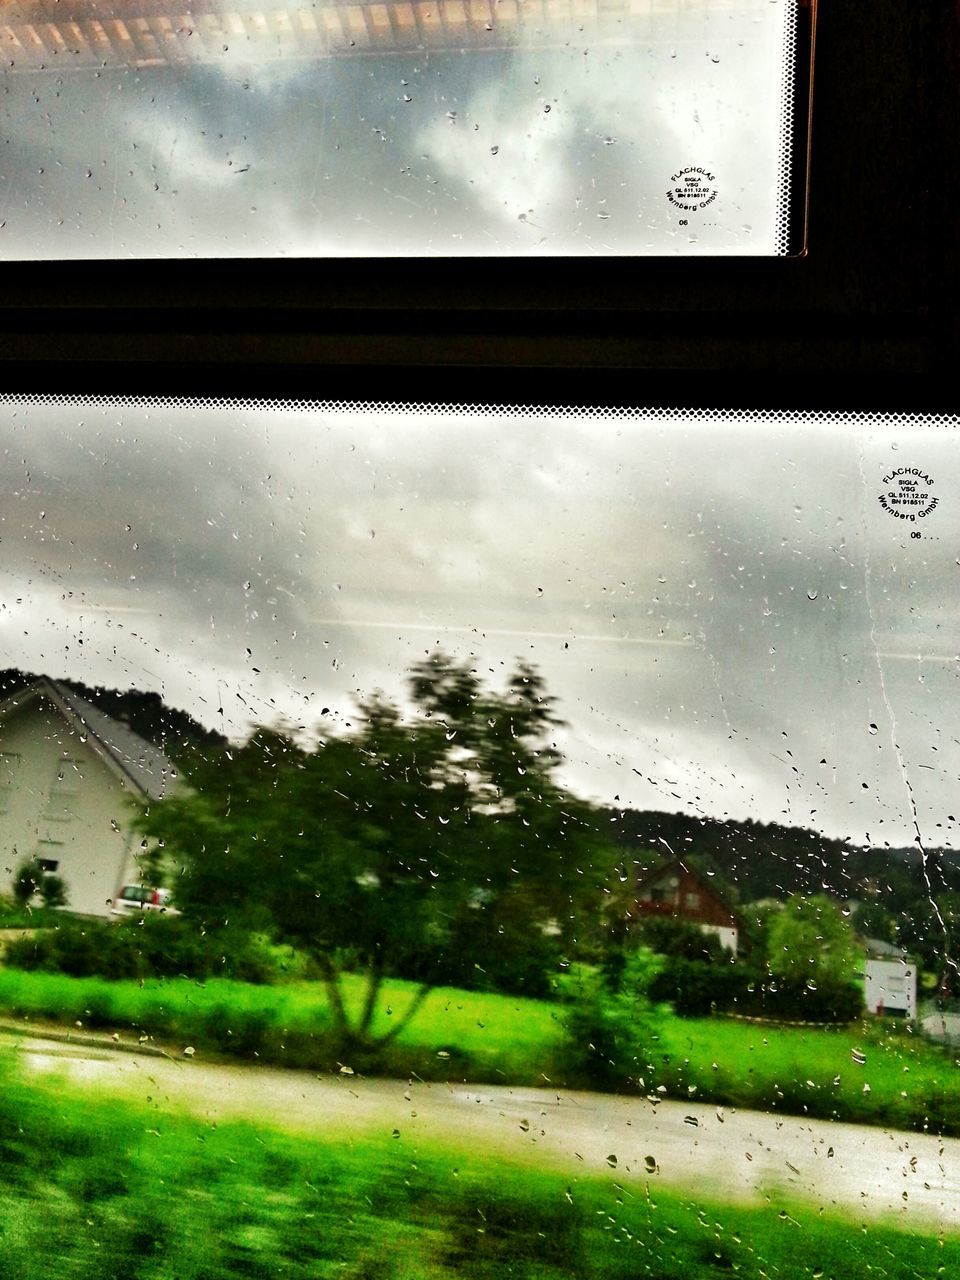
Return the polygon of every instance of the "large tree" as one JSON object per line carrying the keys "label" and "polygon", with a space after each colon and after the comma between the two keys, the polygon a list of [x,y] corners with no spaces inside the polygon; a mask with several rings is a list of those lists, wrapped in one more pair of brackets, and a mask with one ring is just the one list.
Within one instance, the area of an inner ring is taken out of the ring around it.
{"label": "large tree", "polygon": [[[315,955],[325,982],[336,1035],[344,1049],[379,1049],[402,1031],[444,969],[440,962],[486,936],[494,949],[553,932],[572,941],[581,918],[594,916],[615,855],[591,807],[568,794],[555,779],[561,757],[551,737],[559,722],[538,673],[519,663],[502,691],[485,690],[475,670],[438,652],[414,668],[410,680],[411,707],[408,714],[378,695],[361,702],[348,724],[308,750],[283,729],[258,729],[242,747],[221,750],[191,774],[191,789],[170,795],[143,814],[142,829],[184,865],[176,893],[179,907],[209,927],[230,919],[259,923]],[[416,972],[423,979],[415,996],[386,1032],[375,1035],[376,1011],[386,975]],[[349,1008],[340,979],[348,966],[367,977],[361,1009]]]}

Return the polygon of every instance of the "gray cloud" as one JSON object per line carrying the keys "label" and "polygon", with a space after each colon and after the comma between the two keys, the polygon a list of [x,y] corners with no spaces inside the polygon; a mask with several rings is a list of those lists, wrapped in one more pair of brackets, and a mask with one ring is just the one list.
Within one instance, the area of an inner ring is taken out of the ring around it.
{"label": "gray cloud", "polygon": [[[315,731],[323,705],[348,716],[353,696],[379,688],[401,697],[409,665],[437,645],[467,658],[492,682],[520,655],[540,666],[568,724],[560,736],[571,784],[601,800],[795,821],[859,839],[911,842],[911,789],[925,835],[950,840],[960,746],[945,713],[956,692],[955,514],[948,498],[960,489],[954,434],[929,427],[644,418],[610,421],[332,410],[320,412],[185,407],[108,409],[6,405],[3,412],[3,641],[9,662],[88,680],[155,688],[208,723],[240,735],[253,722],[285,715]],[[917,541],[878,504],[885,474],[900,459],[929,473],[943,502]]]}

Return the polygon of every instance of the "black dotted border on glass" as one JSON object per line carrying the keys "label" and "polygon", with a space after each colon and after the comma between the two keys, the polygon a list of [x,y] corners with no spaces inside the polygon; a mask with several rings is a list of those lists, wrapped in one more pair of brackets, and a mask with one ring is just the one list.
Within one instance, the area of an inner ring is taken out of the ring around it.
{"label": "black dotted border on glass", "polygon": [[781,59],[781,99],[777,181],[777,196],[775,220],[775,242],[777,256],[784,256],[790,252],[790,216],[793,170],[793,134],[796,87],[795,83],[796,69],[797,9],[799,0],[787,0],[784,7]]}
{"label": "black dotted border on glass", "polygon": [[472,417],[503,418],[532,417],[563,420],[680,421],[754,422],[760,424],[811,424],[865,426],[883,425],[943,427],[955,430],[960,426],[960,413],[828,411],[742,410],[738,409],[635,406],[493,405],[464,403],[367,401],[255,398],[107,395],[46,395],[31,393],[0,393],[0,405],[70,407],[101,409],[123,408],[204,409],[213,410],[278,411],[294,413],[387,414],[431,415],[453,418]]}

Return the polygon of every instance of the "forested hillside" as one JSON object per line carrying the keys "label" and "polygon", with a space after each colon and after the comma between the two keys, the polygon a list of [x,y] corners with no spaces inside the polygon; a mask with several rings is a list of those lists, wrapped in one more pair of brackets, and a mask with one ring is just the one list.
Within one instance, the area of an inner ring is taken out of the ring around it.
{"label": "forested hillside", "polygon": [[909,948],[931,971],[939,969],[944,953],[952,954],[952,933],[960,924],[960,854],[953,850],[883,849],[857,847],[806,829],[746,820],[739,822],[652,811],[607,810],[608,825],[623,850],[622,873],[630,880],[674,854],[702,873],[713,873],[714,883],[733,905],[826,892],[839,901],[860,903],[853,921],[861,932]]}

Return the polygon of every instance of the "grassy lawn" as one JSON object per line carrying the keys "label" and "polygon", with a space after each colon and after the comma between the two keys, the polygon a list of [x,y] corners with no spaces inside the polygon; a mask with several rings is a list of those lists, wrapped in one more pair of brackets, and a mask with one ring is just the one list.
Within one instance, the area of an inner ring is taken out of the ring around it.
{"label": "grassy lawn", "polygon": [[7,1280],[121,1277],[129,1280],[224,1280],[254,1277],[347,1277],[351,1280],[502,1280],[635,1280],[715,1280],[735,1273],[742,1280],[873,1280],[960,1274],[960,1240],[871,1227],[778,1202],[765,1208],[737,1207],[622,1186],[614,1176],[574,1178],[487,1156],[400,1141],[301,1139],[259,1126],[210,1124],[118,1101],[102,1102],[60,1086],[26,1085],[0,1057],[0,1274]]}
{"label": "grassy lawn", "polygon": [[932,1132],[960,1134],[960,1063],[951,1054],[911,1033],[903,1024],[872,1020],[834,1029],[765,1026],[728,1019],[670,1019],[662,1027],[661,1038],[649,1057],[655,1069],[646,1083],[663,1084],[671,1095],[705,1098],[735,1105],[905,1128],[928,1128]]}
{"label": "grassy lawn", "polygon": [[[776,1027],[722,1019],[681,1019],[665,1016],[641,1073],[644,1092],[798,1114],[960,1135],[960,1066],[952,1055],[891,1024],[869,1021],[838,1029]],[[325,993],[319,984],[293,983],[271,988],[218,979],[200,983],[186,979],[116,982],[0,969],[0,1010],[13,1014],[142,1033],[174,1048],[186,1046],[315,1070],[337,1070],[338,1062],[327,1041],[328,1019]],[[557,1063],[563,1036],[563,1005],[506,996],[437,988],[381,1060],[352,1066],[385,1075],[522,1084],[565,1083]],[[377,1029],[386,1030],[413,997],[415,985],[394,980],[386,985]],[[358,1009],[364,992],[360,979],[346,979],[347,1003]],[[589,1079],[565,1082],[589,1088]]]}
{"label": "grassy lawn", "polygon": [[0,930],[15,929],[53,928],[61,924],[66,916],[65,912],[40,906],[34,907],[21,907],[0,897]]}
{"label": "grassy lawn", "polygon": [[[162,1043],[186,1044],[293,1066],[334,1069],[338,1065],[324,1043],[329,1024],[325,991],[319,983],[293,983],[269,987],[217,979],[201,983],[187,979],[112,981],[0,968],[0,1011],[82,1025],[89,1028],[134,1029],[152,1036]],[[385,1055],[379,1073],[407,1075],[414,1071],[424,1079],[454,1078],[540,1083],[561,1037],[562,1007],[548,1002],[438,987]],[[418,990],[416,984],[393,979],[386,984],[374,1031],[388,1031],[392,1017],[400,1016]],[[342,987],[347,1005],[358,1012],[365,988],[360,979],[347,974]]]}

